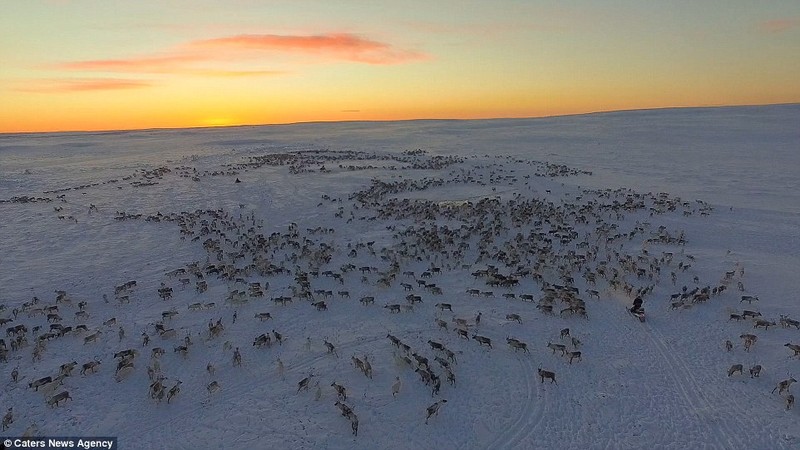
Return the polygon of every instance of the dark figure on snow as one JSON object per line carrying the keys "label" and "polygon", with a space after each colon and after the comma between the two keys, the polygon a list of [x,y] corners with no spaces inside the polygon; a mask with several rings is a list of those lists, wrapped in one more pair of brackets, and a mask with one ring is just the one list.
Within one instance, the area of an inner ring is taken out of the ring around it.
{"label": "dark figure on snow", "polygon": [[633,302],[633,307],[629,310],[633,313],[637,313],[642,312],[642,305],[643,301],[641,297],[637,296]]}

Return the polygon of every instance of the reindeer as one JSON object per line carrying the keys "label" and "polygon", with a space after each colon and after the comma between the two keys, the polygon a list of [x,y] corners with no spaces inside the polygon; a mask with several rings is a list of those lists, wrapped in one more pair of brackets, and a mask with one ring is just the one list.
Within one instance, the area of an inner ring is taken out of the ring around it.
{"label": "reindeer", "polygon": [[435,318],[435,322],[439,328],[443,328],[444,330],[448,330],[448,326],[447,322],[437,318],[436,320]]}
{"label": "reindeer", "polygon": [[430,417],[435,415],[438,416],[438,412],[442,404],[447,403],[447,401],[445,398],[434,403],[428,407],[427,406],[426,413],[427,413],[425,423],[428,424],[428,420]]}
{"label": "reindeer", "polygon": [[439,393],[441,386],[441,379],[437,376],[434,373],[430,372],[431,377],[433,386],[432,387],[432,392],[431,396],[433,397],[439,394]]}
{"label": "reindeer", "polygon": [[275,339],[279,344],[280,345],[282,345],[282,341],[285,339],[282,334],[279,333],[273,329],[272,332]]}
{"label": "reindeer", "polygon": [[[209,340],[219,336],[222,332],[224,330],[224,326],[219,322],[208,327],[209,333]],[[171,332],[174,337],[175,333],[174,328],[169,330],[166,330],[160,333],[163,339],[166,335]]]}
{"label": "reindeer", "polygon": [[782,328],[787,328],[790,326],[795,326],[799,331],[800,329],[800,321],[788,318],[786,315],[780,315],[780,321],[779,321]]}
{"label": "reindeer", "polygon": [[570,332],[569,328],[565,328],[560,331],[560,338],[562,339],[570,336]]}
{"label": "reindeer", "polygon": [[755,319],[754,322],[754,329],[760,326],[763,326],[767,331],[769,326],[775,326],[777,322],[760,319]]}
{"label": "reindeer", "polygon": [[527,347],[527,344],[523,342],[513,338],[509,338],[507,337],[506,339],[509,346],[510,346],[516,351],[520,349],[524,351],[525,353],[529,353],[529,351]]}
{"label": "reindeer", "polygon": [[790,394],[786,397],[786,410],[788,410],[792,408],[794,404],[795,400],[794,395]]}
{"label": "reindeer", "polygon": [[417,368],[417,369],[413,370],[420,375],[421,379],[426,385],[430,385],[431,381],[432,381],[431,372]]}
{"label": "reindeer", "polygon": [[727,373],[728,373],[728,378],[737,372],[741,373],[742,375],[743,369],[743,365],[741,364],[735,364],[730,367],[730,368]]}
{"label": "reindeer", "polygon": [[255,339],[252,346],[261,347],[264,345],[270,346],[271,344],[271,339],[269,335],[264,333],[255,338]]}
{"label": "reindeer", "polygon": [[447,357],[447,359],[455,364],[456,363],[456,359],[455,354],[454,352],[448,349],[445,349],[444,351]]}
{"label": "reindeer", "polygon": [[755,365],[749,369],[749,371],[751,378],[758,377],[759,377],[762,369],[762,365]]}
{"label": "reindeer", "polygon": [[387,338],[390,339],[391,343],[395,346],[399,348],[401,344],[401,340],[398,338],[390,334],[387,334]]}
{"label": "reindeer", "polygon": [[789,392],[788,391],[792,383],[796,382],[797,380],[790,376],[790,378],[784,380],[778,383],[771,393],[774,393],[777,388],[779,395],[785,391]]}
{"label": "reindeer", "polygon": [[364,364],[360,359],[355,356],[351,356],[351,360],[356,368],[357,368],[363,372],[364,372],[365,369]]}
{"label": "reindeer", "polygon": [[783,345],[788,348],[794,352],[792,356],[799,356],[800,354],[800,345],[788,343]]}
{"label": "reindeer", "polygon": [[757,342],[758,339],[756,335],[750,334],[743,334],[739,337],[744,340],[744,346],[746,351],[749,351],[750,347]]}
{"label": "reindeer", "polygon": [[761,317],[762,315],[761,313],[756,311],[744,310],[741,315],[742,318],[745,318],[749,317],[753,318],[757,317]]}
{"label": "reindeer", "polygon": [[77,363],[78,362],[74,361],[69,363],[63,364],[60,366],[60,370],[59,375],[65,375],[70,376],[72,371],[77,364]]}
{"label": "reindeer", "polygon": [[272,317],[270,313],[266,312],[261,312],[263,313],[259,313],[255,314],[254,318],[258,318],[261,321],[272,319]]}
{"label": "reindeer", "polygon": [[442,311],[447,310],[448,310],[452,312],[452,305],[448,303],[438,303],[434,305]]}
{"label": "reindeer", "polygon": [[566,353],[569,358],[569,364],[572,364],[574,358],[575,359],[582,360],[582,355],[581,351],[570,351]]}
{"label": "reindeer", "polygon": [[468,331],[464,329],[460,328],[456,328],[455,330],[459,336],[461,338],[465,339],[469,339]]}
{"label": "reindeer", "polygon": [[543,383],[545,378],[551,379],[551,383],[553,383],[557,384],[555,377],[555,373],[554,372],[542,370],[541,368],[538,368],[537,371],[540,377],[540,382]]}
{"label": "reindeer", "polygon": [[346,388],[343,386],[338,384],[334,381],[331,385],[335,390],[337,393],[338,398],[343,401],[347,400]]}
{"label": "reindeer", "polygon": [[164,378],[160,376],[154,381],[150,384],[148,392],[149,396],[153,399],[158,398],[163,392],[164,386],[162,382]]}
{"label": "reindeer", "polygon": [[133,358],[124,358],[119,361],[115,371],[115,375],[118,375],[117,381],[121,381],[125,374],[130,371],[121,372],[126,369],[131,369],[135,368],[133,361]]}
{"label": "reindeer", "polygon": [[91,371],[93,373],[95,372],[96,368],[97,367],[101,364],[101,360],[96,360],[88,362],[82,365],[82,368],[80,372],[81,375],[85,375],[87,371]]}
{"label": "reindeer", "polygon": [[337,401],[333,404],[339,408],[342,416],[347,417],[353,413],[352,409],[349,406],[342,402],[337,400]]}
{"label": "reindeer", "polygon": [[4,416],[2,420],[2,430],[4,431],[10,427],[10,426],[13,422],[13,408],[9,408]]}
{"label": "reindeer", "polygon": [[506,316],[506,320],[512,321],[516,321],[520,324],[522,324],[521,318],[520,315],[516,314],[507,314]]}
{"label": "reindeer", "polygon": [[299,383],[298,381],[298,386],[297,393],[299,393],[301,389],[302,390],[308,391],[309,387],[309,383],[311,380],[311,375],[308,375],[310,376],[303,378]]}
{"label": "reindeer", "polygon": [[53,406],[58,406],[61,401],[65,401],[68,399],[72,399],[68,392],[64,391],[51,397],[47,400],[47,401],[48,406],[55,407]]}
{"label": "reindeer", "polygon": [[454,323],[458,326],[466,329],[470,326],[469,325],[466,319],[460,318],[453,318],[452,321]]}
{"label": "reindeer", "polygon": [[171,388],[170,389],[167,394],[167,403],[169,403],[171,399],[180,393],[180,385],[183,383],[179,380],[177,380],[176,384]]}
{"label": "reindeer", "polygon": [[242,363],[242,357],[238,347],[236,347],[233,355],[232,362],[233,366],[240,367],[241,367]]}
{"label": "reindeer", "polygon": [[117,358],[121,358],[125,359],[130,357],[131,359],[138,355],[138,351],[134,349],[129,349],[118,352],[116,352],[113,357],[116,359]]}
{"label": "reindeer", "polygon": [[795,378],[790,376],[790,377],[782,381],[776,386],[772,389],[772,393],[774,394],[776,388],[778,391],[778,395],[779,395],[785,391],[789,392],[789,388],[792,384],[797,382],[798,381],[794,379]]}
{"label": "reindeer", "polygon": [[101,333],[100,329],[94,333],[90,335],[84,337],[84,345],[90,342],[95,342]]}
{"label": "reindeer", "polygon": [[680,301],[675,301],[670,303],[670,309],[673,310],[681,308],[685,306],[683,300],[678,300]]}
{"label": "reindeer", "polygon": [[428,340],[428,342],[432,350],[444,350],[444,348],[445,348],[443,344],[430,340]]}
{"label": "reindeer", "polygon": [[743,295],[741,297],[740,303],[746,301],[750,304],[754,301],[759,301],[759,299],[757,296]]}
{"label": "reindeer", "polygon": [[561,351],[561,355],[564,356],[566,353],[566,346],[562,344],[555,344],[548,342],[547,347],[551,349],[553,354],[554,354],[556,350]]}
{"label": "reindeer", "polygon": [[726,351],[730,352],[733,348],[733,344],[730,340],[726,340],[725,343],[725,345]]}
{"label": "reindeer", "polygon": [[475,334],[471,337],[475,340],[482,346],[482,345],[486,345],[490,348],[492,348],[491,339],[487,337]]}
{"label": "reindeer", "polygon": [[365,355],[363,363],[363,371],[364,375],[371,379],[373,378],[372,368],[371,365],[368,360],[367,356]]}
{"label": "reindeer", "polygon": [[327,310],[327,304],[323,301],[319,301],[311,304],[314,307],[319,311]]}
{"label": "reindeer", "polygon": [[415,353],[411,354],[417,362],[418,366],[423,367],[423,365],[426,369],[429,368],[429,363],[428,359]]}
{"label": "reindeer", "polygon": [[29,384],[29,388],[34,388],[36,392],[37,390],[38,392],[38,388],[50,383],[52,383],[52,377],[48,376],[36,380],[30,383]]}
{"label": "reindeer", "polygon": [[351,413],[347,415],[348,420],[349,419],[351,423],[351,427],[353,435],[356,436],[358,435],[358,431],[359,423],[358,419],[355,413],[351,411]]}
{"label": "reindeer", "polygon": [[448,368],[445,368],[445,375],[447,380],[450,384],[454,386],[456,382],[454,373]]}
{"label": "reindeer", "polygon": [[338,353],[337,353],[334,345],[325,339],[324,342],[325,347],[327,348],[327,352],[334,354],[338,359]]}

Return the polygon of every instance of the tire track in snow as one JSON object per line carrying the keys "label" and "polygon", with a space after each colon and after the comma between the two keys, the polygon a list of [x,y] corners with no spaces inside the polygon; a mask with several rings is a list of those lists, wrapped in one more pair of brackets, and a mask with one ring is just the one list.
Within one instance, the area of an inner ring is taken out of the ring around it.
{"label": "tire track in snow", "polygon": [[[702,419],[703,415],[697,404],[699,400],[708,410],[713,412],[714,408],[707,399],[703,391],[698,385],[690,369],[682,359],[673,355],[665,344],[662,336],[652,326],[642,323],[641,328],[645,330],[649,338],[671,369],[669,373],[686,401],[698,418]],[[727,425],[724,421],[720,421],[709,428],[714,434],[718,442],[722,443],[726,449],[748,448]],[[720,428],[725,428],[721,432]]]}
{"label": "tire track in snow", "polygon": [[517,419],[499,431],[497,437],[486,447],[491,449],[500,448],[510,448],[521,443],[526,438],[535,431],[536,427],[541,421],[545,407],[545,403],[543,398],[538,399],[541,401],[534,401],[537,390],[533,388],[531,378],[533,375],[533,366],[529,357],[522,356],[519,360],[525,382],[525,390],[528,399],[525,403],[521,412],[517,415]]}

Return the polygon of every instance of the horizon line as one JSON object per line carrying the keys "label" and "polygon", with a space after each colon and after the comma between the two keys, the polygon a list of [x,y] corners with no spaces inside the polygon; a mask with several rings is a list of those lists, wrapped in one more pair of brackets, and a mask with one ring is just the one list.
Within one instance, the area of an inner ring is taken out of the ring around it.
{"label": "horizon line", "polygon": [[44,134],[91,134],[139,132],[152,131],[201,130],[260,127],[304,125],[362,123],[393,123],[436,121],[456,121],[460,122],[477,121],[526,120],[583,116],[631,112],[695,109],[712,109],[800,105],[800,102],[786,102],[782,103],[748,104],[714,105],[678,106],[665,106],[641,108],[598,110],[574,113],[554,114],[538,116],[466,118],[430,118],[394,119],[376,119],[322,120],[244,124],[222,125],[206,125],[175,127],[126,128],[116,129],[37,131],[22,131],[0,132],[0,137],[6,136]]}

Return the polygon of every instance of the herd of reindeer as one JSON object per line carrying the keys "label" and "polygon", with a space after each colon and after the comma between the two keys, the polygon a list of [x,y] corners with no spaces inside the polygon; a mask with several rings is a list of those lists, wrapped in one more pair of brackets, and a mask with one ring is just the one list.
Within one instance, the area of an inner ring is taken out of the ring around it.
{"label": "herd of reindeer", "polygon": [[[389,245],[376,245],[374,241],[336,242],[336,227],[301,228],[296,223],[267,235],[254,211],[246,215],[220,209],[148,214],[116,213],[115,220],[139,220],[176,225],[183,240],[202,247],[208,257],[168,271],[154,283],[132,280],[118,285],[101,300],[74,297],[65,290],[56,290],[53,302],[35,298],[0,308],[0,324],[9,325],[0,344],[0,364],[9,365],[31,347],[30,373],[22,375],[18,364],[10,373],[13,384],[28,377],[27,388],[44,393],[46,404],[55,408],[73,399],[64,386],[79,366],[79,377],[94,377],[108,363],[99,358],[65,362],[54,372],[40,373],[41,362],[59,355],[47,349],[52,341],[73,340],[90,355],[97,341],[117,340],[128,345],[108,357],[115,363],[113,378],[123,384],[134,373],[143,353],[147,353],[148,397],[169,404],[180,395],[182,381],[162,371],[162,360],[173,354],[169,364],[181,364],[199,343],[206,347],[220,345],[230,356],[229,365],[239,368],[247,359],[242,354],[282,345],[287,337],[278,330],[281,312],[251,309],[258,304],[290,309],[303,302],[322,314],[350,298],[350,290],[368,292],[358,300],[365,309],[381,301],[386,315],[432,312],[431,333],[446,332],[491,352],[502,338],[481,323],[482,315],[458,316],[459,306],[473,299],[509,302],[520,310],[503,316],[507,322],[524,326],[524,311],[574,320],[574,324],[540,345],[505,335],[507,348],[524,356],[537,345],[567,359],[570,366],[582,362],[582,344],[575,331],[590,317],[590,299],[643,297],[649,306],[661,301],[672,310],[685,311],[722,295],[735,282],[743,303],[760,302],[757,296],[744,294],[744,268],[738,265],[713,286],[703,286],[690,269],[695,258],[684,252],[685,233],[650,224],[649,218],[682,210],[684,215],[709,214],[713,208],[701,201],[689,202],[663,194],[641,194],[628,189],[584,190],[556,201],[530,193],[531,176],[553,178],[580,173],[564,166],[511,159],[511,163],[532,165],[529,175],[521,175],[499,163],[460,168],[465,158],[429,156],[424,152],[409,152],[394,160],[419,169],[452,170],[443,178],[404,178],[391,182],[376,180],[345,198],[324,194],[318,208],[332,213],[342,228],[360,220],[386,230],[392,237]],[[455,396],[459,348],[447,347],[435,333],[427,341],[428,348],[416,347],[389,332],[387,348],[398,371],[412,371],[433,399],[442,396],[442,378]],[[320,152],[255,158],[237,169],[253,169],[262,164],[289,165],[294,174],[312,171],[323,163],[335,167],[336,160],[369,159],[367,154]],[[132,348],[124,330],[136,327],[112,317],[98,317],[97,309],[126,308],[157,296],[167,307],[159,320],[133,331],[142,339]],[[439,202],[400,195],[456,184],[516,187],[516,192],[507,196],[489,195],[472,202]],[[753,328],[800,327],[800,322],[782,314],[778,321],[766,319],[758,310],[730,313],[730,321],[753,320]],[[345,386],[334,379],[330,385],[337,399],[334,405],[358,435],[359,421]],[[228,340],[228,330],[250,320],[276,327],[253,337],[252,344]],[[451,293],[434,281],[443,273],[467,273],[474,287]],[[322,395],[321,374],[309,373],[297,383],[297,394],[314,389],[316,400]],[[205,387],[210,397],[224,388],[216,376],[216,366],[225,362],[211,361],[205,366],[211,380]],[[795,401],[789,389],[796,380],[790,376],[774,386],[789,410]],[[372,381],[374,359],[351,355],[352,366]],[[186,314],[209,323],[201,329],[171,325]],[[678,291],[667,300],[655,298],[654,288],[670,283]],[[440,398],[425,409],[425,423],[437,415],[447,399]],[[558,385],[556,372],[538,367],[539,382]],[[750,352],[759,338],[753,332],[740,335],[745,350]],[[338,359],[337,343],[318,335],[330,357]],[[387,389],[393,397],[400,395],[404,380],[398,375]],[[14,407],[9,407],[1,423],[4,431],[14,425]],[[194,298],[183,313],[175,304],[174,297]],[[735,363],[728,371],[728,377],[743,373],[744,365]],[[794,356],[800,356],[800,344],[785,344]],[[750,377],[761,376],[761,364],[749,368]],[[22,435],[31,436],[39,432],[34,422]],[[629,229],[623,229],[626,217],[638,217]],[[247,306],[254,315],[236,319]],[[284,363],[278,358],[278,373],[284,377]],[[676,287],[691,278],[695,287]],[[81,382],[74,382],[73,395],[80,391]],[[734,343],[727,340],[726,351],[733,351]],[[306,350],[310,350],[312,337],[306,337]],[[655,252],[657,247],[681,250]],[[98,308],[97,303],[116,304]]]}

